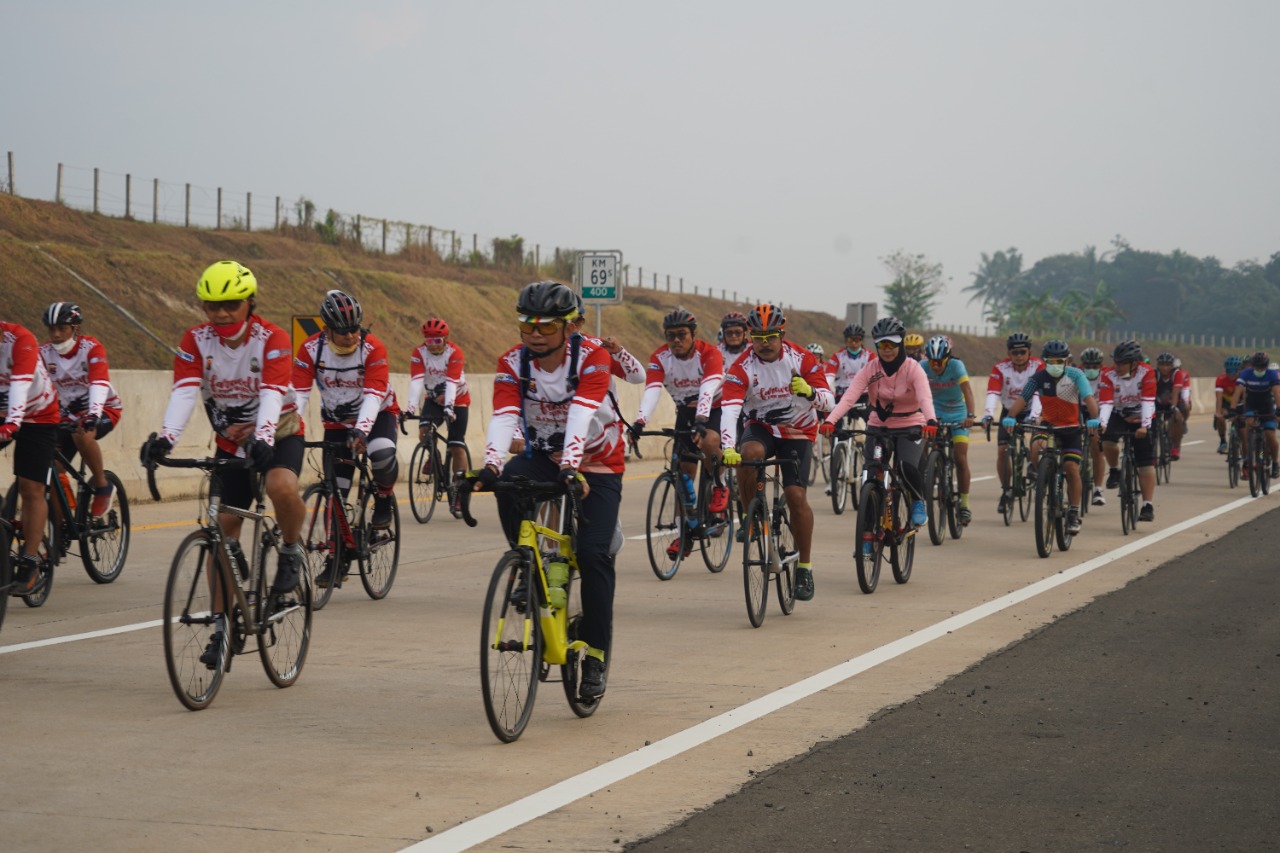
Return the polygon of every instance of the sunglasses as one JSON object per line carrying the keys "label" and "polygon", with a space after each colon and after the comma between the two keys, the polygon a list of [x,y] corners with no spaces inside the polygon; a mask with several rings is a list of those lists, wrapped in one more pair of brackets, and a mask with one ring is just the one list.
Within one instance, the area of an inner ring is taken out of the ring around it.
{"label": "sunglasses", "polygon": [[779,332],[771,332],[773,333],[761,334],[754,334],[750,335],[752,342],[765,344],[775,340],[780,339],[781,335]]}
{"label": "sunglasses", "polygon": [[679,341],[690,337],[689,331],[685,329],[679,329],[665,332],[664,336],[667,341]]}
{"label": "sunglasses", "polygon": [[541,322],[532,322],[520,321],[518,324],[521,334],[536,334],[547,336],[554,334],[560,328],[564,325],[565,321],[560,319]]}
{"label": "sunglasses", "polygon": [[846,337],[845,340],[848,343],[860,343],[865,339],[862,337]]}
{"label": "sunglasses", "polygon": [[900,344],[889,340],[883,340],[876,343],[877,349],[895,349],[900,347]]}
{"label": "sunglasses", "polygon": [[205,311],[209,313],[214,313],[220,310],[225,310],[232,313],[238,310],[244,304],[245,300],[239,300],[211,301],[205,301],[202,303]]}
{"label": "sunglasses", "polygon": [[361,329],[357,326],[340,328],[336,327],[328,327],[329,334],[336,336],[343,336],[352,335],[358,333]]}
{"label": "sunglasses", "polygon": [[446,342],[446,338],[440,337],[433,337],[424,339],[426,345],[430,347],[436,347],[443,346]]}
{"label": "sunglasses", "polygon": [[1018,348],[1016,349],[1012,349],[1008,351],[1010,355],[1029,355],[1030,350],[1026,348]]}
{"label": "sunglasses", "polygon": [[1063,365],[1067,364],[1067,359],[1063,358],[1046,358],[1045,361],[1047,365]]}

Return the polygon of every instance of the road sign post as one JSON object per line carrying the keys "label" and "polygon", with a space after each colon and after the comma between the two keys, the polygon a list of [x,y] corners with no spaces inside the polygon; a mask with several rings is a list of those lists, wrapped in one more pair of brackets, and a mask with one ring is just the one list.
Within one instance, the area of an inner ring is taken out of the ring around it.
{"label": "road sign post", "polygon": [[603,250],[601,251],[586,251],[579,254],[576,269],[576,284],[585,305],[597,305],[596,337],[601,337],[601,316],[603,306],[609,304],[619,304],[623,301],[622,254],[619,250]]}

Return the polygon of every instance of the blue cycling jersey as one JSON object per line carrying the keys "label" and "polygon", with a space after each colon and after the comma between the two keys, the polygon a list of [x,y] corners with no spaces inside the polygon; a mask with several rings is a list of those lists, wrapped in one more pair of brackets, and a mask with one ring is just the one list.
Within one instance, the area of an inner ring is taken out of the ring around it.
{"label": "blue cycling jersey", "polygon": [[1236,377],[1237,385],[1244,387],[1243,405],[1247,411],[1259,414],[1269,414],[1275,411],[1275,405],[1272,388],[1280,384],[1280,372],[1273,369],[1267,369],[1259,377],[1251,367],[1244,367]]}
{"label": "blue cycling jersey", "polygon": [[928,360],[922,360],[922,366],[929,383],[936,412],[940,420],[946,422],[957,422],[964,419],[968,412],[963,393],[963,384],[969,381],[967,370],[962,360],[954,358],[949,358],[941,374],[935,373]]}

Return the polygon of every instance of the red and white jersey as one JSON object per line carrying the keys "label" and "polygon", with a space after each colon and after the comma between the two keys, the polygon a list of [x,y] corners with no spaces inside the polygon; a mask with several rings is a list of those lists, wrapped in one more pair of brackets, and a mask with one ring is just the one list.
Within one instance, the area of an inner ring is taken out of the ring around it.
{"label": "red and white jersey", "polygon": [[647,381],[637,417],[641,422],[646,422],[659,401],[661,389],[665,387],[678,407],[695,407],[695,417],[708,418],[713,407],[719,404],[724,376],[723,358],[717,347],[704,340],[694,340],[694,349],[687,358],[678,358],[665,344],[651,355],[647,371]]}
{"label": "red and white jersey", "polygon": [[63,422],[76,422],[87,416],[100,417],[106,412],[112,422],[118,422],[122,407],[122,402],[110,381],[107,354],[102,344],[92,336],[78,335],[72,349],[65,355],[59,354],[52,342],[41,345],[40,352],[52,382],[56,386]]}
{"label": "red and white jersey", "polygon": [[1119,377],[1114,367],[1103,370],[1098,390],[1098,400],[1100,407],[1100,420],[1105,427],[1113,410],[1129,423],[1137,423],[1144,427],[1150,427],[1155,408],[1156,388],[1156,370],[1149,365],[1138,362],[1133,373],[1127,378]]}
{"label": "red and white jersey", "polygon": [[465,357],[463,351],[451,341],[447,341],[441,353],[435,356],[429,352],[425,343],[418,346],[412,351],[410,358],[410,372],[411,378],[408,407],[411,412],[420,411],[424,389],[434,402],[443,407],[470,407],[471,400],[465,374]]}
{"label": "red and white jersey", "polygon": [[877,357],[868,347],[861,347],[856,354],[851,354],[847,347],[841,347],[825,362],[824,367],[830,383],[834,389],[841,393],[849,387],[855,375]]}
{"label": "red and white jersey", "polygon": [[364,333],[354,352],[347,355],[338,355],[323,331],[312,336],[301,345],[294,360],[292,379],[299,411],[305,411],[314,385],[319,387],[321,402],[321,416],[325,428],[352,426],[366,434],[370,432],[379,413],[387,411],[394,415],[399,414],[396,396],[389,383],[389,364],[386,346],[373,333]]}
{"label": "red and white jersey", "polygon": [[740,347],[737,352],[733,352],[729,351],[723,342],[717,344],[717,349],[721,354],[725,371],[739,358],[751,350],[749,339],[744,339],[744,343]]}
{"label": "red and white jersey", "polygon": [[3,422],[16,424],[29,423],[57,424],[60,420],[58,395],[45,366],[40,357],[38,341],[31,332],[19,324],[0,321],[0,410],[3,414]]}
{"label": "red and white jersey", "polygon": [[[781,353],[774,362],[762,362],[752,349],[735,362],[726,375],[723,393],[721,427],[724,437],[723,446],[731,447],[736,445],[739,411],[744,412],[747,419],[761,424],[778,438],[815,440],[820,419],[819,411],[829,410],[834,402],[823,367],[811,352],[783,339]],[[792,377],[803,377],[816,394],[812,401],[795,395],[791,387]]]}
{"label": "red and white jersey", "polygon": [[629,384],[641,384],[645,382],[646,372],[644,365],[637,358],[624,348],[620,348],[618,353],[611,355],[612,361],[612,373],[614,377],[620,378]]}
{"label": "red and white jersey", "polygon": [[[606,403],[612,381],[611,356],[594,338],[568,336],[563,362],[554,370],[545,371],[533,357],[527,360],[527,385],[522,399],[522,345],[514,347],[499,358],[494,382],[493,413],[488,430],[485,463],[501,470],[518,426],[522,426],[528,449],[552,454],[563,467],[591,473],[621,473],[625,467],[623,427],[613,406]],[[575,337],[577,349],[576,372],[573,354]]]}
{"label": "red and white jersey", "polygon": [[1182,368],[1175,369],[1175,381],[1180,387],[1180,398],[1183,403],[1190,405],[1191,397],[1192,382],[1189,372]]}
{"label": "red and white jersey", "polygon": [[[297,413],[296,399],[292,383],[292,351],[289,333],[255,315],[249,316],[243,344],[237,347],[227,346],[208,323],[189,329],[184,335],[174,360],[174,383],[161,434],[176,445],[193,412],[197,399],[202,400],[219,448],[235,454],[240,447],[224,435],[230,426],[249,423],[254,424],[253,437],[274,446],[276,432],[282,416]],[[297,435],[304,432],[300,416]]]}
{"label": "red and white jersey", "polygon": [[985,417],[995,417],[997,406],[1002,406],[1004,410],[1010,409],[1016,399],[1020,398],[1028,380],[1045,365],[1040,358],[1030,357],[1024,367],[1020,370],[1016,368],[1010,358],[1006,357],[995,364],[988,378]]}

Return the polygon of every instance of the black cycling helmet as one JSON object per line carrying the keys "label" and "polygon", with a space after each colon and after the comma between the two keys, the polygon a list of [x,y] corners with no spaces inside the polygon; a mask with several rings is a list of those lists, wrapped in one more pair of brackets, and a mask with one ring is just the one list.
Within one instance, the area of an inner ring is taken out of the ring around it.
{"label": "black cycling helmet", "polygon": [[697,321],[696,316],[681,307],[677,307],[665,315],[663,319],[663,329],[685,327],[689,328],[691,332],[697,328]]}
{"label": "black cycling helmet", "polygon": [[1087,367],[1100,367],[1104,361],[1104,356],[1101,350],[1096,347],[1087,347],[1081,354],[1080,358],[1083,365]]}
{"label": "black cycling helmet", "polygon": [[517,299],[516,308],[518,314],[527,321],[533,318],[549,318],[572,319],[578,314],[578,296],[572,289],[560,282],[545,280],[526,285],[521,291]]}
{"label": "black cycling helmet", "polygon": [[1253,354],[1250,358],[1250,366],[1257,369],[1265,369],[1269,367],[1270,361],[1269,357],[1266,352],[1260,351]]}
{"label": "black cycling helmet", "polygon": [[899,319],[893,316],[880,318],[874,325],[871,331],[871,335],[874,340],[878,342],[886,338],[899,337],[899,344],[905,332],[905,326]]}
{"label": "black cycling helmet", "polygon": [[347,294],[339,290],[331,290],[327,292],[320,311],[321,317],[326,327],[334,330],[359,328],[362,321],[362,308],[356,300]]}
{"label": "black cycling helmet", "polygon": [[732,327],[740,327],[746,330],[748,323],[746,315],[737,311],[732,311],[725,314],[720,321],[720,326],[722,330]]}
{"label": "black cycling helmet", "polygon": [[848,338],[861,338],[865,337],[865,331],[862,326],[856,323],[851,323],[843,329],[843,337]]}
{"label": "black cycling helmet", "polygon": [[1132,362],[1142,362],[1142,353],[1140,344],[1134,340],[1128,340],[1120,343],[1116,346],[1113,352],[1113,361],[1117,363]]}
{"label": "black cycling helmet", "polygon": [[1069,358],[1071,354],[1069,345],[1066,341],[1060,340],[1050,340],[1045,343],[1042,350],[1042,357],[1046,359],[1053,358],[1059,358],[1064,359]]}
{"label": "black cycling helmet", "polygon": [[781,308],[771,303],[763,303],[754,307],[747,318],[748,329],[754,331],[783,331],[786,326],[786,316]]}
{"label": "black cycling helmet", "polygon": [[1006,346],[1007,350],[1011,350],[1015,348],[1024,347],[1030,349],[1032,342],[1030,336],[1022,332],[1016,332],[1009,335],[1006,342]]}
{"label": "black cycling helmet", "polygon": [[1174,364],[1175,358],[1171,352],[1163,351],[1156,357],[1157,364]]}
{"label": "black cycling helmet", "polygon": [[54,302],[47,307],[43,315],[43,322],[44,326],[69,325],[80,325],[82,321],[82,314],[78,305],[68,302]]}

